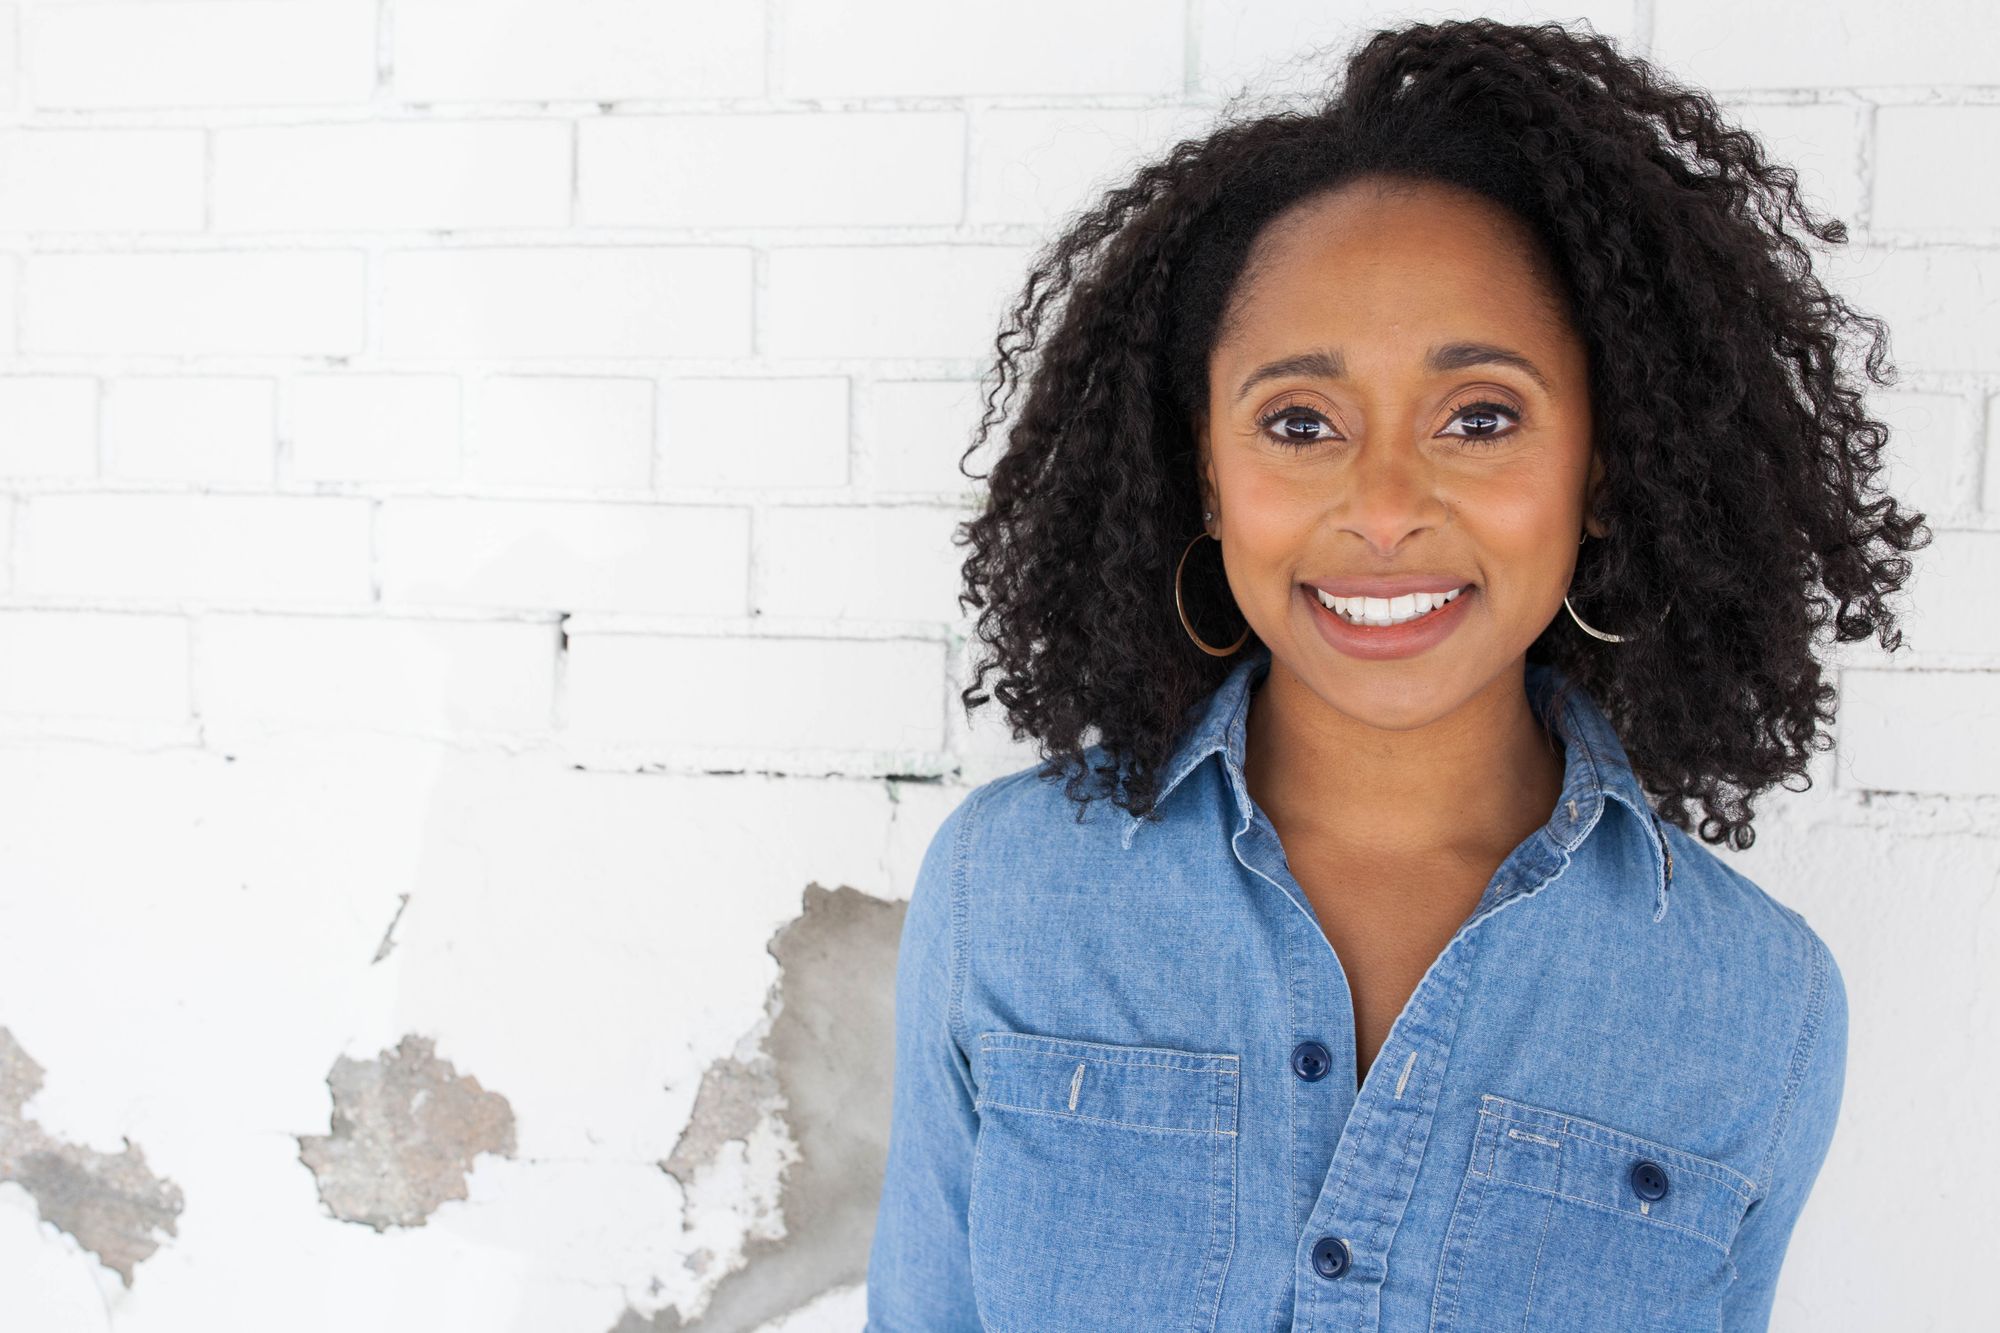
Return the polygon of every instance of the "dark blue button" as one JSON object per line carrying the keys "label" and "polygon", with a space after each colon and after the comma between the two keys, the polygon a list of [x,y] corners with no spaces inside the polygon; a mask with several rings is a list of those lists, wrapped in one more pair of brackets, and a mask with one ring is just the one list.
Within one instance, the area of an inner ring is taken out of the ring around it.
{"label": "dark blue button", "polygon": [[1323,1078],[1331,1069],[1331,1060],[1329,1050],[1320,1042],[1309,1040],[1297,1044],[1291,1054],[1291,1067],[1300,1078],[1310,1082]]}
{"label": "dark blue button", "polygon": [[1345,1241],[1337,1237],[1321,1237],[1313,1247],[1312,1256],[1315,1269],[1320,1276],[1330,1279],[1338,1278],[1348,1270],[1351,1260],[1351,1253]]}
{"label": "dark blue button", "polygon": [[1630,1181],[1635,1192],[1644,1200],[1657,1200],[1664,1196],[1668,1189],[1668,1178],[1664,1169],[1652,1160],[1642,1160],[1634,1165],[1630,1173]]}

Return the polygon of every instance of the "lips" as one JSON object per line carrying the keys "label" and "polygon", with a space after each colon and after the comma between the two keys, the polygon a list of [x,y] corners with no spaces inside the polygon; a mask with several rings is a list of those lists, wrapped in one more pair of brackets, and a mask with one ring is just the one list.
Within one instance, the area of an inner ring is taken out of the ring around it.
{"label": "lips", "polygon": [[1451,573],[1404,573],[1395,575],[1349,576],[1307,580],[1305,585],[1339,597],[1374,597],[1386,599],[1418,592],[1442,593],[1474,585],[1474,581],[1465,576]]}
{"label": "lips", "polygon": [[[1333,648],[1351,657],[1375,660],[1405,658],[1419,655],[1448,637],[1467,617],[1469,604],[1480,594],[1476,585],[1458,585],[1465,589],[1429,610],[1400,623],[1380,625],[1353,622],[1328,606],[1319,584],[1303,585],[1310,615],[1321,637]],[[1373,603],[1375,607],[1398,605],[1394,600]],[[1404,586],[1421,580],[1405,578]],[[1366,594],[1362,603],[1366,607],[1372,594]],[[1414,599],[1415,593],[1400,594]]]}

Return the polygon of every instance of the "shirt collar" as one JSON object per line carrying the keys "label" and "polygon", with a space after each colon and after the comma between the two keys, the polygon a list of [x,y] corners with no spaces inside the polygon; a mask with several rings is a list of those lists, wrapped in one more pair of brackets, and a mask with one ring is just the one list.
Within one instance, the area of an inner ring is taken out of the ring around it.
{"label": "shirt collar", "polygon": [[[1565,743],[1563,788],[1544,830],[1565,852],[1573,852],[1597,825],[1609,801],[1619,802],[1646,826],[1655,886],[1653,920],[1664,915],[1672,871],[1671,856],[1650,803],[1608,718],[1584,689],[1573,686],[1564,702],[1557,729]],[[1223,753],[1244,826],[1252,818],[1243,777],[1248,706],[1253,689],[1268,675],[1271,659],[1269,647],[1258,642],[1234,666],[1217,688],[1192,712],[1193,719],[1162,769],[1156,804],[1163,805],[1174,790],[1209,754]],[[1554,694],[1567,678],[1552,664],[1528,663],[1524,683],[1535,715],[1547,725]],[[1143,820],[1120,808],[1125,823],[1120,840],[1128,849]]]}

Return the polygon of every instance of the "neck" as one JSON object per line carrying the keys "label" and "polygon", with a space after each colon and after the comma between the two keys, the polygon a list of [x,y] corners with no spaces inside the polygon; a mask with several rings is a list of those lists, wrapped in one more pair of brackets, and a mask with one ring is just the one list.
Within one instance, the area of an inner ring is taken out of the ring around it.
{"label": "neck", "polygon": [[1389,855],[1455,852],[1488,859],[1504,854],[1547,820],[1560,793],[1565,768],[1560,743],[1545,731],[1526,697],[1523,657],[1450,714],[1405,731],[1377,728],[1336,709],[1276,660],[1252,699],[1246,725],[1245,764],[1250,793],[1281,833]]}

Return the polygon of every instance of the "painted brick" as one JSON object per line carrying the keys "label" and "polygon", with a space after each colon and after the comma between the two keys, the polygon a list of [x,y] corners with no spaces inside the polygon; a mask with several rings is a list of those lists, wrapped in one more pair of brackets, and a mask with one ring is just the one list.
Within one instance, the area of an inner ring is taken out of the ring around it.
{"label": "painted brick", "polygon": [[1971,471],[1976,445],[1971,404],[1958,395],[1904,390],[1879,391],[1868,399],[1869,410],[1888,426],[1890,434],[1885,456],[1888,465],[1879,479],[1900,502],[1936,518],[1966,508],[1972,500]]}
{"label": "painted brick", "polygon": [[1760,138],[1769,155],[1798,171],[1800,192],[1806,202],[1820,212],[1829,213],[1849,223],[1850,235],[1857,235],[1868,191],[1861,171],[1863,133],[1869,109],[1852,103],[1784,104],[1761,102],[1723,101],[1722,109],[1727,117]]}
{"label": "painted brick", "polygon": [[638,0],[421,0],[396,6],[393,92],[401,100],[417,102],[580,99],[599,103],[627,99],[754,97],[764,92],[764,5],[673,6]]}
{"label": "painted brick", "polygon": [[106,385],[103,422],[108,475],[119,479],[270,485],[275,473],[277,385],[272,379],[247,376],[124,376]]}
{"label": "painted brick", "polygon": [[204,229],[205,135],[198,129],[99,129],[39,128],[0,131],[0,231],[93,233],[106,231],[195,232]]}
{"label": "painted brick", "polygon": [[565,226],[570,217],[570,128],[559,120],[541,120],[227,127],[214,133],[214,226],[218,231],[436,229]]}
{"label": "painted brick", "polygon": [[782,767],[791,753],[809,751],[904,752],[936,750],[942,741],[943,679],[940,645],[912,640],[733,638],[572,632],[564,702],[565,740],[580,746],[604,745],[656,756],[689,751],[768,752],[771,766]]}
{"label": "painted brick", "polygon": [[652,380],[635,378],[494,375],[471,385],[463,475],[468,482],[520,488],[646,490],[650,484],[655,395]]}
{"label": "painted brick", "polygon": [[1876,228],[1974,232],[1990,237],[2000,205],[2000,184],[1989,171],[1966,170],[1967,163],[2000,159],[2000,105],[1891,105],[1876,110],[1870,223]]}
{"label": "painted brick", "polygon": [[17,592],[39,596],[191,601],[246,601],[275,605],[369,602],[369,500],[356,498],[223,495],[50,494],[25,498],[17,538]]}
{"label": "painted brick", "polygon": [[[1374,27],[1398,25],[1415,17],[1431,17],[1398,0],[1353,0],[1336,6],[1313,0],[1192,0],[1191,10],[1196,39],[1200,93],[1228,97],[1250,84],[1260,93],[1324,94],[1348,47],[1361,41]],[[1614,0],[1574,0],[1560,9],[1564,20],[1585,20],[1600,32],[1629,42],[1634,35],[1634,7]],[[1524,0],[1493,0],[1476,6],[1455,8],[1459,14],[1475,12],[1505,21],[1536,22],[1549,16],[1549,7]]]}
{"label": "painted brick", "polygon": [[854,0],[835,6],[808,0],[776,0],[779,51],[773,83],[782,96],[802,98],[935,95],[1167,95],[1181,92],[1185,75],[1185,22],[1181,8],[1134,0],[1106,0],[1083,6],[1052,0],[1019,0],[1007,6],[939,5],[919,0]]}
{"label": "painted brick", "polygon": [[751,349],[750,252],[739,248],[619,246],[583,249],[492,248],[387,252],[382,259],[382,341],[385,354],[398,357],[563,356],[613,358],[746,355]]}
{"label": "painted brick", "polygon": [[1753,5],[1724,0],[1675,0],[1652,8],[1652,55],[1674,74],[1714,88],[1832,88],[1991,83],[1990,43],[1967,39],[1970,34],[1991,32],[1990,10],[1978,0],[1927,0],[1916,12],[1854,0],[1835,0],[1813,7],[1810,22],[1801,22],[1802,11],[1787,5]]}
{"label": "painted brick", "polygon": [[1865,312],[1882,318],[1888,326],[1890,358],[1903,371],[1982,374],[2000,374],[2000,323],[1991,314],[2000,295],[2000,282],[1984,248],[1942,245],[1917,249],[1862,249],[1835,251],[1825,267],[1834,287]]}
{"label": "painted brick", "polygon": [[764,351],[776,357],[985,357],[1019,283],[1026,254],[1017,246],[959,244],[784,246],[770,253]]}
{"label": "painted brick", "polygon": [[975,380],[880,380],[869,383],[859,395],[856,410],[859,458],[864,484],[873,492],[922,492],[971,497],[983,484],[973,478],[986,471],[1004,443],[1004,431],[998,427],[979,451],[961,461],[980,421],[987,386]]}
{"label": "painted brick", "polygon": [[955,601],[963,552],[950,544],[949,536],[967,512],[943,507],[784,506],[761,510],[757,523],[756,610],[761,616],[953,622],[961,616]]}
{"label": "painted brick", "polygon": [[972,115],[968,221],[980,223],[1014,223],[1053,229],[1066,213],[1094,202],[1104,188],[1119,183],[1145,159],[1168,150],[1174,141],[1200,133],[1212,117],[1199,108],[1174,106],[1138,109],[1074,107],[1057,110],[1037,108],[981,109]]}
{"label": "painted brick", "polygon": [[365,258],[359,251],[316,251],[42,254],[25,257],[20,296],[21,349],[31,353],[103,355],[154,353],[182,355],[348,355],[362,350]]}
{"label": "painted brick", "polygon": [[98,382],[87,376],[56,376],[0,375],[0,479],[80,479],[97,477]]}
{"label": "painted brick", "polygon": [[545,732],[552,722],[558,633],[553,623],[218,614],[203,617],[196,651],[198,709],[204,720],[229,725],[284,723],[360,727],[441,735]]}
{"label": "painted brick", "polygon": [[51,610],[0,610],[0,713],[26,717],[83,717],[171,722],[187,718],[190,710],[189,638],[187,622],[179,616]]}
{"label": "painted brick", "polygon": [[567,611],[594,610],[701,616],[746,615],[749,527],[747,510],[717,506],[403,498],[383,502],[381,524],[382,595],[384,603]]}
{"label": "painted brick", "polygon": [[288,384],[289,477],[309,481],[444,481],[457,477],[460,451],[459,384],[454,377],[444,375],[358,374],[300,375]]}
{"label": "painted brick", "polygon": [[1982,468],[1983,484],[1982,508],[1989,515],[2000,514],[2000,396],[1987,398],[1985,403],[1986,437]]}
{"label": "painted brick", "polygon": [[2000,532],[1945,531],[1938,531],[1930,545],[1912,554],[1913,573],[1906,590],[1911,605],[1904,625],[1908,647],[1926,655],[1938,653],[1973,655],[1982,658],[2000,658],[2000,616],[1988,613],[1994,587],[2000,583]]}
{"label": "painted brick", "polygon": [[844,485],[849,478],[848,383],[844,378],[802,376],[722,379],[677,378],[661,384],[657,484],[664,489],[696,487],[828,487]]}
{"label": "painted brick", "polygon": [[1840,720],[1837,731],[1838,783],[1867,790],[1925,793],[1953,796],[2000,795],[2000,766],[1993,761],[2000,748],[2000,702],[1987,671],[1873,670],[1849,668],[1840,673]]}
{"label": "painted brick", "polygon": [[93,109],[275,106],[364,103],[370,98],[376,83],[376,5],[349,3],[242,4],[228,0],[165,0],[161,2],[31,6],[23,14],[22,54],[34,107]]}
{"label": "painted brick", "polygon": [[578,222],[585,225],[712,226],[764,225],[797,227],[946,224],[959,222],[963,208],[965,123],[960,113],[923,111],[742,113],[662,116],[619,115],[578,123]]}

